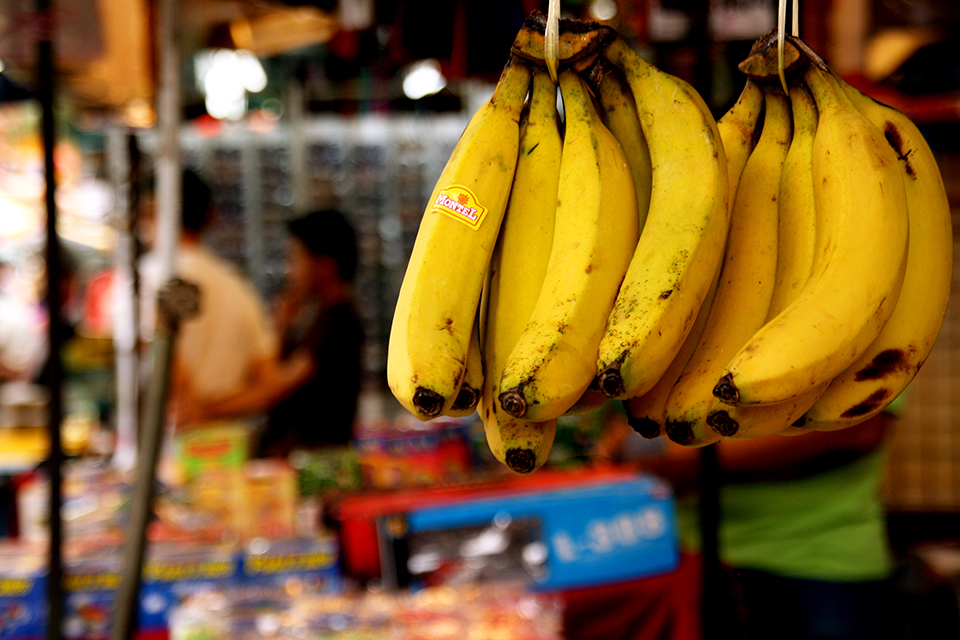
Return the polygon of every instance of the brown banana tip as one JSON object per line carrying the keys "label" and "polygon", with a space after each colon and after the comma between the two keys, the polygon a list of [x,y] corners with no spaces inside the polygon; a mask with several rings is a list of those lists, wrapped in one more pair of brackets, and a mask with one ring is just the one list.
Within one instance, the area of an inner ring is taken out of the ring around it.
{"label": "brown banana tip", "polygon": [[527,408],[526,402],[522,392],[522,388],[516,387],[500,394],[499,399],[501,407],[506,413],[516,418],[521,418],[525,415]]}
{"label": "brown banana tip", "polygon": [[452,405],[452,408],[459,411],[474,408],[479,403],[480,394],[478,390],[472,387],[466,385],[462,385]]}
{"label": "brown banana tip", "polygon": [[692,444],[695,438],[692,427],[692,423],[685,421],[669,421],[666,426],[666,434],[670,440],[678,444],[685,446]]}
{"label": "brown banana tip", "polygon": [[432,390],[422,387],[418,387],[415,392],[412,401],[415,408],[424,416],[430,418],[438,416],[442,411],[445,401],[442,395]]}
{"label": "brown banana tip", "polygon": [[739,391],[735,386],[731,373],[726,373],[717,383],[712,392],[715,397],[728,404],[737,404],[740,399]]}
{"label": "brown banana tip", "polygon": [[533,450],[524,448],[511,448],[506,451],[505,456],[505,462],[506,466],[516,473],[527,474],[535,470],[537,466],[536,461],[536,455]]}
{"label": "brown banana tip", "polygon": [[628,418],[628,424],[632,427],[634,431],[642,437],[648,439],[654,439],[662,435],[660,423],[647,417],[637,417],[635,418]]}
{"label": "brown banana tip", "polygon": [[730,417],[729,413],[724,410],[720,410],[709,413],[706,422],[715,432],[722,436],[727,437],[734,435],[739,430],[739,425],[737,421]]}
{"label": "brown banana tip", "polygon": [[601,391],[609,398],[615,398],[625,393],[625,387],[620,372],[619,364],[614,364],[607,367],[599,376],[599,386]]}

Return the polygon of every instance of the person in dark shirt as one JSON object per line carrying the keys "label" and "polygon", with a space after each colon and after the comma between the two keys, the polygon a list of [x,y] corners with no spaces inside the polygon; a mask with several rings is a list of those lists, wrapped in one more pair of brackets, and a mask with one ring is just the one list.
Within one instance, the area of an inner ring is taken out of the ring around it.
{"label": "person in dark shirt", "polygon": [[288,260],[289,277],[287,286],[277,302],[275,323],[282,342],[270,376],[220,402],[195,408],[203,418],[224,418],[264,411],[268,417],[267,424],[254,448],[256,457],[286,457],[297,449],[309,450],[348,444],[352,437],[361,380],[361,353],[364,337],[361,321],[354,304],[352,284],[356,273],[358,258],[355,232],[343,214],[333,208],[315,211],[287,223],[291,238]]}

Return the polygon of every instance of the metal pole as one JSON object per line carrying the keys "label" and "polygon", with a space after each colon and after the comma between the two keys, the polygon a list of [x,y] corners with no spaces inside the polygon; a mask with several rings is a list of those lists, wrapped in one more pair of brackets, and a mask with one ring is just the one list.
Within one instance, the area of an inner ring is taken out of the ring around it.
{"label": "metal pole", "polygon": [[699,505],[702,564],[702,578],[701,609],[702,635],[704,640],[720,640],[729,637],[730,630],[725,627],[726,606],[728,601],[727,586],[723,577],[723,571],[720,559],[719,545],[720,501],[719,497],[721,480],[715,445],[709,445],[700,450]]}
{"label": "metal pole", "polygon": [[62,269],[57,231],[56,184],[54,157],[56,134],[54,106],[55,78],[53,37],[55,28],[51,0],[37,0],[38,33],[37,56],[38,95],[42,116],[42,134],[44,161],[46,224],[46,302],[48,310],[48,343],[49,349],[46,375],[50,391],[49,408],[49,430],[50,450],[48,462],[49,484],[49,512],[50,532],[47,595],[49,609],[48,613],[47,636],[50,640],[60,640],[63,632],[63,580],[61,496],[63,456],[61,438],[62,406],[61,392],[63,372],[61,358],[61,349],[64,339],[61,312],[62,304],[60,282]]}
{"label": "metal pole", "polygon": [[119,469],[126,471],[133,469],[136,463],[139,395],[139,357],[138,353],[139,333],[136,282],[136,241],[134,231],[136,212],[138,168],[136,137],[120,126],[112,126],[108,132],[108,144],[110,176],[117,196],[113,214],[118,239],[115,257],[116,310],[113,329],[116,375],[116,403],[115,422],[116,442],[112,462]]}
{"label": "metal pole", "polygon": [[[130,640],[137,629],[142,571],[146,550],[146,529],[151,516],[155,491],[155,474],[165,426],[165,408],[174,340],[179,316],[160,305],[158,319],[161,324],[151,345],[152,372],[147,391],[141,428],[139,465],[131,502],[123,568],[112,635],[112,640]],[[160,281],[171,283],[175,268],[177,246],[180,233],[181,165],[179,132],[181,120],[181,56],[178,0],[159,0],[156,44],[160,79],[157,98],[159,146],[156,162],[157,194],[157,249],[160,259]]]}

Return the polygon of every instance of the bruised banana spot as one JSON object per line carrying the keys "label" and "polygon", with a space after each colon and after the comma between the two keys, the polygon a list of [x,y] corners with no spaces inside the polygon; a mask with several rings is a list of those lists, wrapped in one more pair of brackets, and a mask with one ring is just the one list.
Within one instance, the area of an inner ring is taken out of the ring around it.
{"label": "bruised banana spot", "polygon": [[608,398],[614,398],[621,395],[625,392],[625,386],[620,372],[621,362],[620,359],[605,368],[597,378],[600,391]]}
{"label": "bruised banana spot", "polygon": [[453,319],[448,317],[444,321],[443,325],[441,328],[452,335],[453,333],[453,323],[454,323]]}
{"label": "bruised banana spot", "polygon": [[739,425],[737,421],[730,417],[729,413],[725,410],[717,410],[709,414],[706,421],[709,426],[717,433],[722,436],[727,437],[734,435],[739,430]]}
{"label": "bruised banana spot", "polygon": [[868,365],[855,373],[855,380],[860,381],[881,379],[892,373],[907,367],[907,357],[903,350],[899,349],[887,349],[877,354]]}
{"label": "bruised banana spot", "polygon": [[655,439],[661,435],[661,425],[655,420],[645,417],[632,417],[628,418],[628,423],[637,434],[646,439]]}
{"label": "bruised banana spot", "polygon": [[911,162],[909,157],[912,153],[912,150],[904,152],[902,136],[896,124],[887,120],[884,129],[884,135],[887,141],[896,153],[899,160],[903,162],[906,173],[912,178],[916,179],[916,172]]}
{"label": "bruised banana spot", "polygon": [[454,410],[463,411],[476,407],[480,398],[480,391],[467,384],[461,386],[451,408]]}
{"label": "bruised banana spot", "polygon": [[415,392],[412,401],[415,408],[423,415],[429,418],[438,416],[442,410],[444,403],[444,399],[442,395],[433,390],[422,387],[418,387]]}
{"label": "bruised banana spot", "polygon": [[661,292],[658,297],[659,300],[666,300],[672,295],[673,291],[671,288],[670,290],[666,290]]}
{"label": "bruised banana spot", "polygon": [[845,411],[841,415],[842,418],[855,418],[869,414],[879,410],[884,404],[890,393],[888,389],[879,389],[866,398],[865,400]]}
{"label": "bruised banana spot", "polygon": [[522,386],[518,386],[503,392],[498,397],[501,408],[508,414],[516,418],[521,418],[525,415],[527,408],[527,404],[523,392]]}
{"label": "bruised banana spot", "polygon": [[695,436],[693,432],[692,423],[685,421],[668,421],[666,425],[666,434],[671,441],[684,446],[694,443]]}
{"label": "bruised banana spot", "polygon": [[522,474],[527,474],[536,469],[536,454],[532,449],[522,448],[509,448],[505,454],[505,462],[506,466],[515,472]]}
{"label": "bruised banana spot", "polygon": [[712,391],[713,395],[723,402],[730,404],[736,404],[739,400],[739,392],[734,383],[731,374],[727,373],[720,379]]}

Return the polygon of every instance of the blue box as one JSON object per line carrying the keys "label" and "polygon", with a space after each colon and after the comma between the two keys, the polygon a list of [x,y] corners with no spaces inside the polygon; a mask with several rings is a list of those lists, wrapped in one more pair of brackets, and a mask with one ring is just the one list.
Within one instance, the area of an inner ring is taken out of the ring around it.
{"label": "blue box", "polygon": [[313,537],[279,540],[254,540],[245,546],[242,555],[239,586],[266,586],[286,583],[291,580],[300,581],[308,590],[316,592],[337,593],[342,592],[342,573],[339,560],[339,546],[335,537]]}
{"label": "blue box", "polygon": [[[679,563],[678,538],[673,494],[667,483],[645,474],[633,479],[479,499],[410,511],[405,517],[406,559],[413,583],[429,583],[436,572],[471,572],[482,577],[477,558],[485,557],[493,578],[511,577],[511,573],[525,573],[536,590],[568,589],[629,580],[673,570]],[[396,531],[396,520],[385,519],[381,535]]]}
{"label": "blue box", "polygon": [[0,640],[33,640],[44,637],[47,616],[46,599],[46,582],[40,576],[39,572],[3,571],[0,575]]}

